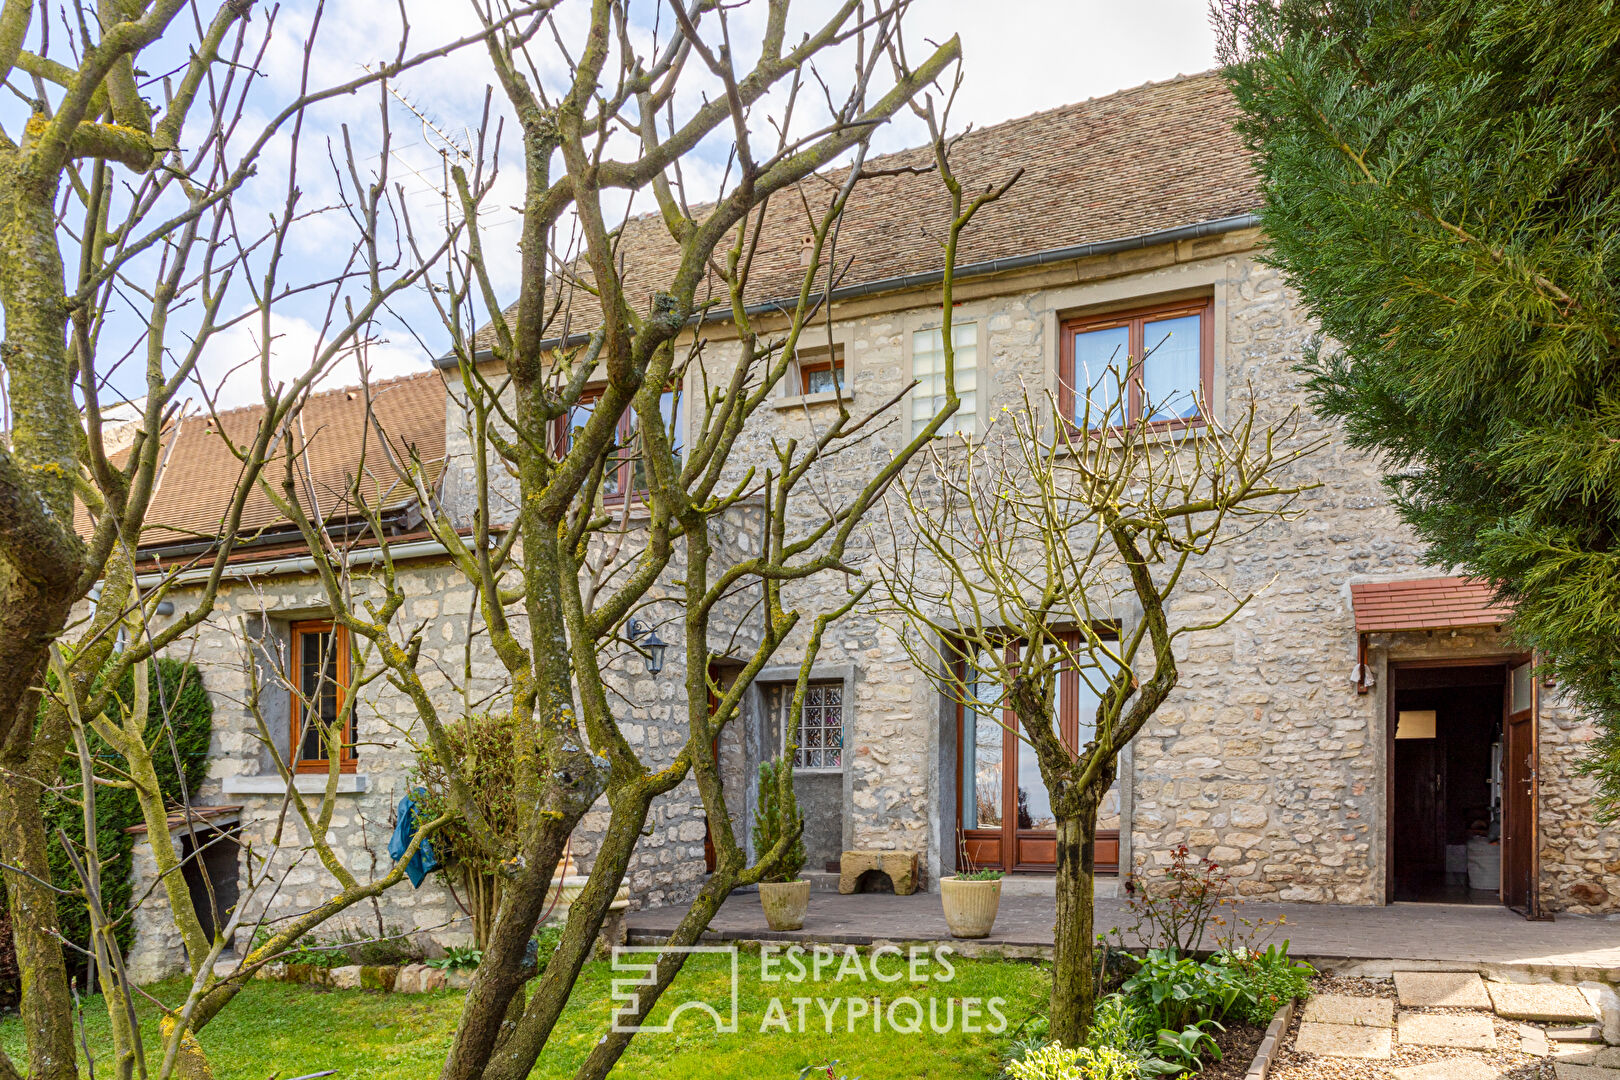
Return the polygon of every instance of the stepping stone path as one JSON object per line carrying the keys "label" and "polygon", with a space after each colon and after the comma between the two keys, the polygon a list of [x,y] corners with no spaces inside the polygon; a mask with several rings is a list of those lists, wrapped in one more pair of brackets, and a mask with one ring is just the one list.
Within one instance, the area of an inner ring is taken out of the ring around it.
{"label": "stepping stone path", "polygon": [[[1498,1048],[1494,1017],[1547,1024],[1588,1025],[1599,1017],[1589,998],[1574,986],[1485,983],[1478,974],[1463,972],[1395,972],[1396,999],[1321,994],[1308,1000],[1295,1040],[1295,1051],[1329,1057],[1389,1060],[1397,1047],[1426,1047],[1493,1052]],[[1518,1049],[1524,1054],[1551,1059],[1557,1080],[1620,1080],[1620,1048],[1592,1044],[1600,1037],[1600,1027],[1548,1030],[1522,1022],[1518,1027]],[[1500,1080],[1500,1068],[1474,1056],[1462,1054],[1418,1065],[1387,1069],[1394,1080]],[[1477,1009],[1474,1013],[1417,1011],[1431,1009]],[[1561,1034],[1592,1039],[1586,1043],[1562,1041]]]}

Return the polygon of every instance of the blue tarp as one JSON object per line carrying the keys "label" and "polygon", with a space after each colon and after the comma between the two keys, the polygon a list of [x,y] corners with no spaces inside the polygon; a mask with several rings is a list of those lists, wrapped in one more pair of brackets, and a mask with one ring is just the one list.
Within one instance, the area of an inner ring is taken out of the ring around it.
{"label": "blue tarp", "polygon": [[[418,821],[414,794],[407,794],[399,803],[397,809],[397,822],[388,847],[390,857],[397,863],[407,850],[418,828]],[[438,867],[438,861],[433,850],[431,840],[424,839],[407,865],[406,873],[414,888],[418,888],[427,875]]]}

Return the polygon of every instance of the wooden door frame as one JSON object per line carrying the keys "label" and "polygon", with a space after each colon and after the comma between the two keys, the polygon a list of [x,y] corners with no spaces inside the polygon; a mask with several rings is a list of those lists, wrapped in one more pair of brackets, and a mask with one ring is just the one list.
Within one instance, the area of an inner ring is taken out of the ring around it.
{"label": "wooden door frame", "polygon": [[[1481,667],[1501,667],[1504,679],[1504,697],[1502,715],[1504,752],[1506,745],[1512,670],[1524,662],[1534,660],[1533,654],[1518,652],[1496,653],[1484,656],[1396,659],[1386,653],[1385,673],[1385,747],[1383,777],[1385,800],[1384,827],[1384,906],[1394,903],[1394,756],[1398,715],[1395,702],[1397,674],[1405,670]],[[1531,717],[1532,788],[1530,794],[1530,882],[1527,918],[1540,919],[1539,894],[1540,871],[1539,848],[1539,681],[1532,678]],[[1504,783],[1503,819],[1506,815],[1507,788]]]}

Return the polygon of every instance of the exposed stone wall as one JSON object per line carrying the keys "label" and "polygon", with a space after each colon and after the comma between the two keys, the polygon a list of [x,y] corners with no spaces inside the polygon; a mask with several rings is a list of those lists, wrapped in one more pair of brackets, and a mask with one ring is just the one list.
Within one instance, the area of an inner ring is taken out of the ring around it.
{"label": "exposed stone wall", "polygon": [[[209,772],[197,794],[199,804],[241,804],[242,900],[251,921],[263,913],[276,917],[313,908],[337,891],[334,880],[307,851],[299,854],[308,837],[295,810],[283,811],[281,791],[262,790],[276,772],[249,705],[248,648],[250,641],[275,642],[290,620],[320,618],[327,610],[320,584],[313,576],[294,575],[225,584],[213,614],[200,630],[170,649],[197,662],[215,707]],[[356,706],[359,744],[357,773],[343,777],[331,819],[330,841],[345,866],[362,882],[380,877],[392,867],[386,848],[396,822],[396,806],[408,790],[422,729],[412,702],[381,678],[363,688]],[[396,621],[397,640],[423,627],[420,670],[441,719],[501,708],[507,680],[472,609],[473,591],[446,560],[401,562],[399,580],[408,597]],[[654,803],[651,834],[639,847],[628,876],[633,906],[654,905],[692,895],[703,872],[703,817],[695,785],[690,780]],[[685,674],[679,635],[661,626],[660,635],[672,640],[668,665],[659,680],[623,660],[610,667],[628,739],[654,768],[671,761],[685,738],[679,688]],[[381,927],[419,933],[429,949],[468,942],[471,924],[436,874],[415,891],[404,881],[374,902],[364,902],[322,928],[323,935],[346,929],[373,934]],[[144,901],[133,964],[149,978],[169,974],[183,963],[159,893]],[[587,814],[574,838],[574,857],[588,871],[608,818],[605,800]],[[288,741],[286,693],[259,695],[266,725],[284,753]],[[135,863],[136,896],[143,895],[154,873],[149,851]],[[278,830],[283,832],[282,855],[268,868],[262,863]],[[282,887],[249,892],[247,882],[264,879],[267,871]],[[178,613],[186,611],[196,599],[182,589],[173,596]],[[371,588],[367,570],[356,576],[357,600]],[[325,776],[305,776],[298,783],[320,790]],[[285,649],[267,651],[284,663]],[[320,796],[305,795],[312,808]]]}
{"label": "exposed stone wall", "polygon": [[1572,708],[1557,689],[1542,687],[1540,691],[1539,752],[1540,792],[1539,819],[1541,879],[1540,885],[1543,908],[1553,911],[1594,912],[1620,912],[1620,830],[1600,823],[1592,812],[1597,784],[1595,778],[1579,775],[1578,766],[1598,733],[1594,720]]}

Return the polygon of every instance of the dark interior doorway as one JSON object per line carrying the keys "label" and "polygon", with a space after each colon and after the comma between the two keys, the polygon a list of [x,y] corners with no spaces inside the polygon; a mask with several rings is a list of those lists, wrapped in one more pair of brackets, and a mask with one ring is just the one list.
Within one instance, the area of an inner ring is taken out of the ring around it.
{"label": "dark interior doorway", "polygon": [[[238,873],[240,854],[237,824],[229,824],[218,826],[199,823],[193,831],[181,835],[182,874],[204,934],[211,939],[227,925],[239,899]],[[234,949],[234,941],[227,941],[226,952]]]}
{"label": "dark interior doorway", "polygon": [[1397,668],[1393,675],[1390,752],[1390,850],[1394,900],[1498,905],[1504,903],[1502,866],[1503,834],[1507,807],[1503,771],[1508,665],[1504,663],[1447,667],[1434,666]]}

